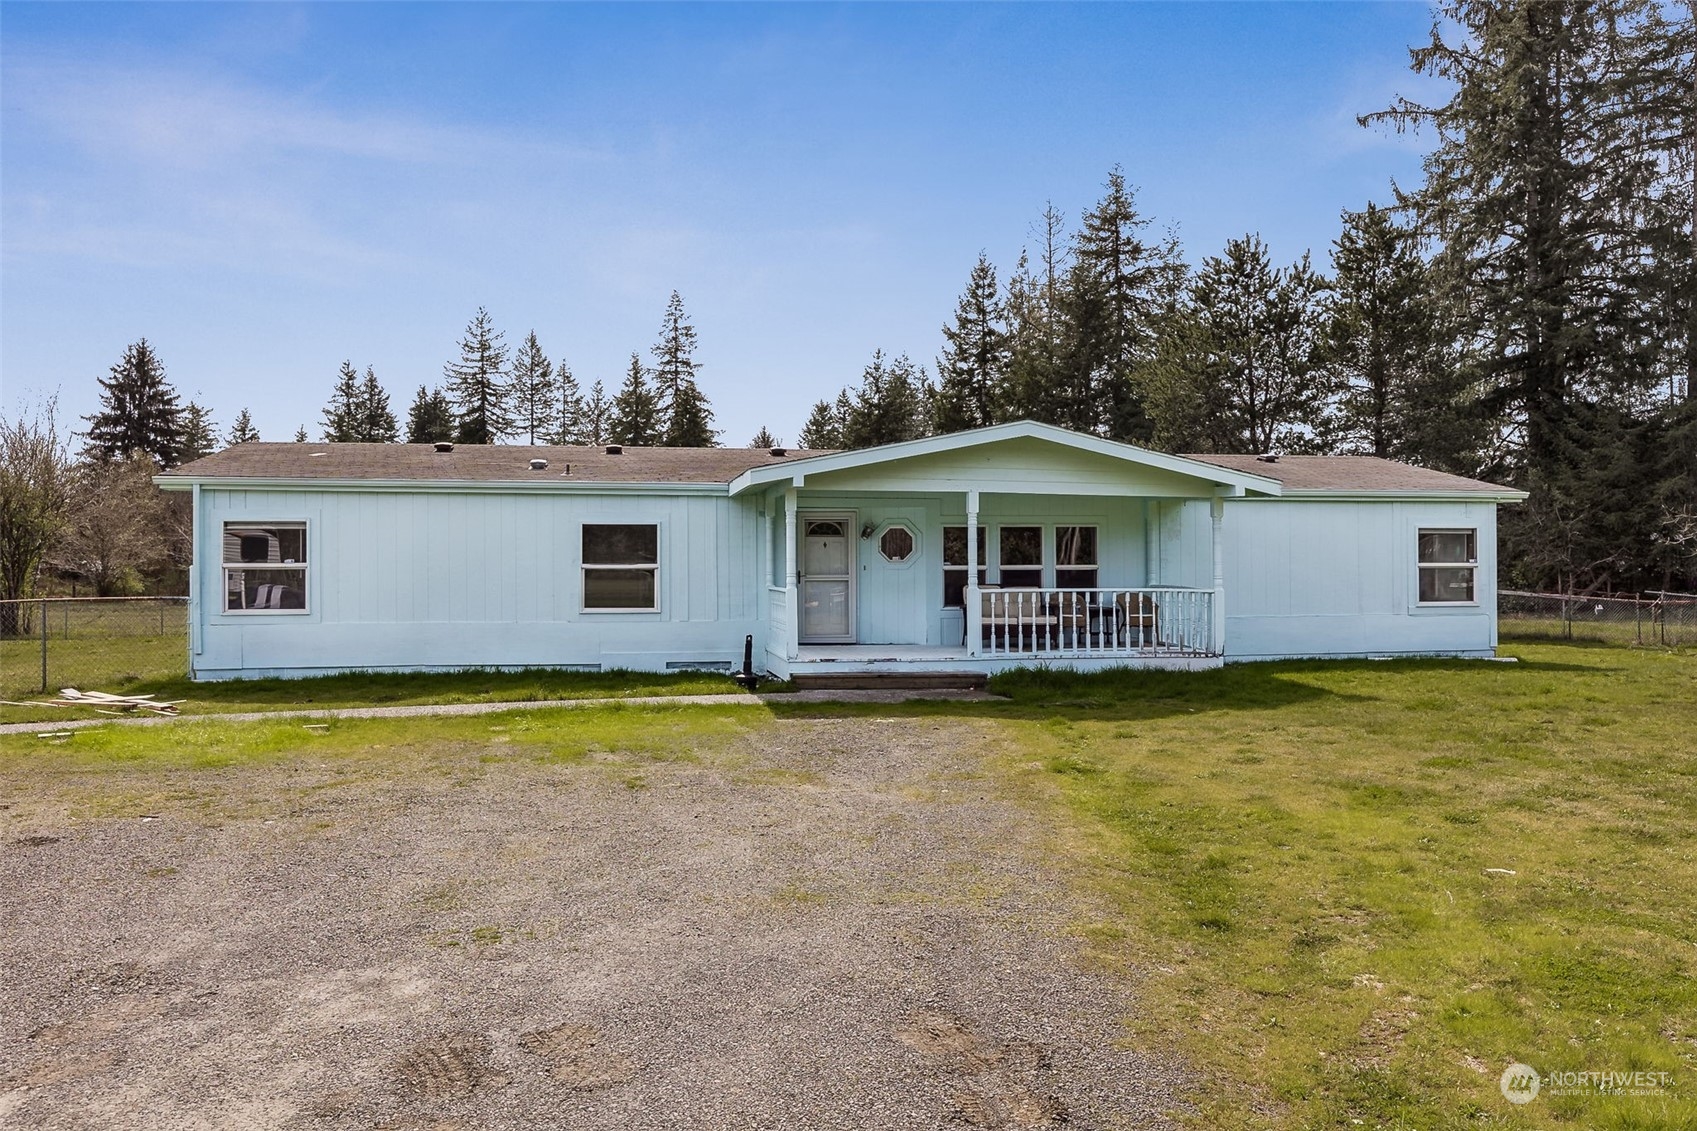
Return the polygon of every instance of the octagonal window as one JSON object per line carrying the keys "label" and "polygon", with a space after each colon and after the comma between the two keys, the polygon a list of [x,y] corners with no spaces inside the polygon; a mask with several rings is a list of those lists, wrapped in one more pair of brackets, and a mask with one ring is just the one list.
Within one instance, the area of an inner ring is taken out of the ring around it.
{"label": "octagonal window", "polygon": [[879,552],[887,560],[893,562],[903,562],[912,557],[916,550],[917,543],[913,532],[904,525],[896,524],[886,529],[879,540]]}

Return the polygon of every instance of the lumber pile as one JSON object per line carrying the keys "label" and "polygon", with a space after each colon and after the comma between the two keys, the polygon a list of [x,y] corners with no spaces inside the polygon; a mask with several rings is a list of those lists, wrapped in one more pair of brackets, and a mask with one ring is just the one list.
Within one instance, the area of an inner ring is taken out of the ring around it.
{"label": "lumber pile", "polygon": [[187,700],[158,701],[151,695],[116,695],[95,691],[81,691],[75,688],[63,688],[56,699],[30,702],[6,702],[8,706],[52,706],[72,708],[89,708],[103,714],[120,715],[141,712],[173,717],[179,713],[177,705]]}

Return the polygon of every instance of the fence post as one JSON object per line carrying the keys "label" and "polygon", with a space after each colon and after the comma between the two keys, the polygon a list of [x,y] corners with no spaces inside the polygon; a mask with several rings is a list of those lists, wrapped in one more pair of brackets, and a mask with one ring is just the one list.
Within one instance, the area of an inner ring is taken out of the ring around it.
{"label": "fence post", "polygon": [[44,597],[39,603],[40,638],[41,652],[40,660],[41,664],[41,693],[46,693],[48,689],[49,674],[48,669],[48,609],[47,602]]}
{"label": "fence post", "polygon": [[1642,646],[1643,642],[1642,636],[1641,615],[1641,594],[1635,594],[1634,599],[1635,625],[1635,638],[1637,645]]}

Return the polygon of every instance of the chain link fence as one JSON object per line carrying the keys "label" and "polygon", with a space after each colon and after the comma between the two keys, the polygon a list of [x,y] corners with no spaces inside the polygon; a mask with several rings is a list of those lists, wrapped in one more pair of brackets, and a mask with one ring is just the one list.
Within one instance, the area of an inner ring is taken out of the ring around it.
{"label": "chain link fence", "polygon": [[187,672],[187,597],[140,597],[136,598],[51,598],[0,602],[0,699],[15,699],[65,687],[112,691],[141,680],[183,677]]}
{"label": "chain link fence", "polygon": [[1635,597],[1590,597],[1510,591],[1498,591],[1499,635],[1504,639],[1572,640],[1668,647],[1697,646],[1697,595],[1646,594]]}

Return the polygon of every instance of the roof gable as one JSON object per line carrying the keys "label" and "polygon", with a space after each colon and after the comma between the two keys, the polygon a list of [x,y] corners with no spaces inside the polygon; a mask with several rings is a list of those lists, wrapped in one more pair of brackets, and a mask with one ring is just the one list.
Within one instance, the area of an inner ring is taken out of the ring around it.
{"label": "roof gable", "polygon": [[732,495],[769,484],[801,484],[820,489],[913,489],[956,490],[974,486],[989,491],[1078,491],[1120,494],[1132,489],[1152,494],[1191,496],[1219,493],[1278,495],[1283,488],[1272,478],[1100,438],[1033,421],[1021,421],[864,449],[811,455],[776,466],[752,468],[731,482]]}

